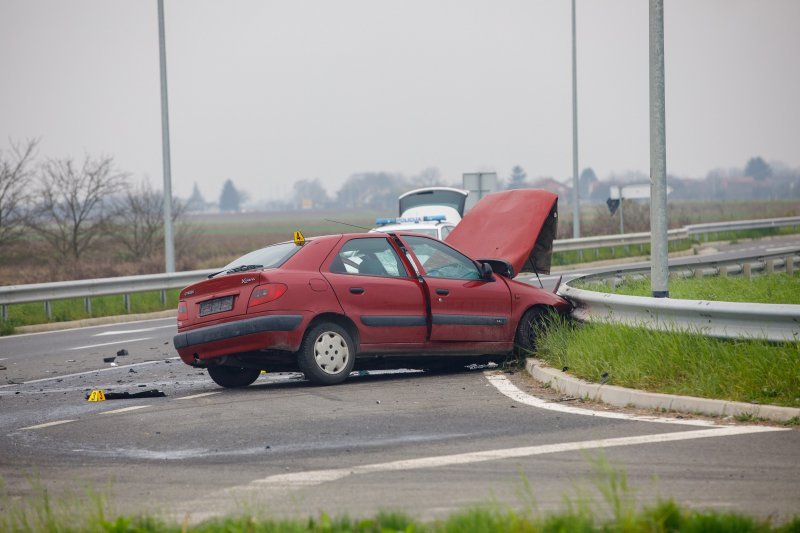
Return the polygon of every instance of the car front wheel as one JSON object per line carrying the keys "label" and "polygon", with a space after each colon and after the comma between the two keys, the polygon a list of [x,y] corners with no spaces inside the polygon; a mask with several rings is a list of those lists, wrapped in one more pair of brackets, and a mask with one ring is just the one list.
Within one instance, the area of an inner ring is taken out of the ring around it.
{"label": "car front wheel", "polygon": [[541,308],[534,307],[525,312],[518,325],[514,342],[514,354],[519,357],[529,357],[536,349],[537,336],[542,326],[546,312]]}
{"label": "car front wheel", "polygon": [[207,370],[213,381],[219,385],[226,388],[238,388],[245,387],[251,384],[257,379],[260,374],[260,370],[256,369],[219,365],[221,366],[209,366]]}
{"label": "car front wheel", "polygon": [[298,365],[307,378],[314,383],[322,385],[331,385],[339,383],[345,380],[353,369],[355,358],[355,351],[353,342],[348,332],[342,327],[334,323],[320,323],[309,330],[306,334],[298,354]]}

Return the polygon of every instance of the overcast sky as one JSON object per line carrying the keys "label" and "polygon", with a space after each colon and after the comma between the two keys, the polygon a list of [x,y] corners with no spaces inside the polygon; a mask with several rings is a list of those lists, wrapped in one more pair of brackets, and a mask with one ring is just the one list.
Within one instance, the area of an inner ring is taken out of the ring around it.
{"label": "overcast sky", "polygon": [[[570,1],[566,0],[407,0],[225,1],[165,0],[173,188],[177,195],[187,197],[196,181],[207,200],[216,200],[227,177],[255,199],[289,195],[294,180],[320,178],[332,194],[353,172],[390,171],[412,176],[427,167],[437,167],[446,181],[459,182],[462,172],[494,170],[504,178],[517,163],[532,177],[549,176],[565,181],[572,173]],[[161,186],[161,143],[156,0],[0,0],[0,142],[5,149],[9,139],[41,137],[40,156],[112,155],[120,168]],[[667,167],[670,174],[701,177],[714,167],[741,167],[754,154],[800,167],[800,0],[665,0]],[[592,166],[598,175],[649,170],[648,83],[648,2],[644,0],[577,0],[580,167]]]}

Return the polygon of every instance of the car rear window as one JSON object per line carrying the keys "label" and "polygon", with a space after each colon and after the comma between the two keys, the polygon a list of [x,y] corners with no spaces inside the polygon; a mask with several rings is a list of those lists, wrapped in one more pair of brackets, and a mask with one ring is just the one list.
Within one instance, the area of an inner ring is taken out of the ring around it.
{"label": "car rear window", "polygon": [[222,270],[227,270],[241,266],[248,265],[259,265],[264,268],[278,268],[302,248],[292,242],[288,242],[270,246],[248,253],[225,266]]}

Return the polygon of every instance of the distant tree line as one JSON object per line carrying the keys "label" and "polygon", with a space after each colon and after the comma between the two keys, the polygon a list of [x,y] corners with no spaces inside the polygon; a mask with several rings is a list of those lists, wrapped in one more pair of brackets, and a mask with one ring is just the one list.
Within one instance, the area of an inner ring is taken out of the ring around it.
{"label": "distant tree line", "polygon": [[[29,237],[44,244],[53,259],[60,262],[77,263],[89,252],[96,250],[102,241],[111,238],[126,260],[138,261],[162,253],[164,234],[163,207],[163,192],[155,189],[146,180],[136,184],[131,183],[129,174],[116,168],[112,157],[87,155],[79,160],[72,157],[37,159],[38,139],[23,142],[11,142],[8,150],[0,150],[0,256]],[[185,203],[173,198],[172,220],[180,231],[185,211]]]}

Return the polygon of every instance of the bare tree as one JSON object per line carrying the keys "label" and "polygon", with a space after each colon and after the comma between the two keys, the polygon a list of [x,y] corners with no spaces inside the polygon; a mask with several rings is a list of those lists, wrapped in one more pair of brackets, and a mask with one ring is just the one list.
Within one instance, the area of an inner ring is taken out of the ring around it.
{"label": "bare tree", "polygon": [[30,198],[30,186],[34,173],[32,166],[38,139],[32,139],[22,143],[11,142],[11,148],[8,154],[0,153],[0,247],[14,240],[20,236],[27,221],[27,205]]}
{"label": "bare tree", "polygon": [[[153,189],[149,181],[143,181],[138,186],[127,189],[124,196],[116,202],[113,233],[116,238],[126,249],[130,257],[136,261],[153,255],[163,243],[164,235],[163,200],[163,191]],[[183,218],[186,211],[187,204],[173,197],[172,212],[172,221],[176,222]]]}
{"label": "bare tree", "polygon": [[126,174],[115,169],[112,157],[103,157],[96,159],[86,156],[81,166],[71,158],[49,160],[43,165],[39,177],[39,188],[36,193],[37,201],[29,225],[37,233],[64,259],[79,260],[84,252],[108,229],[113,213],[110,203],[114,195],[122,191],[126,185]]}

